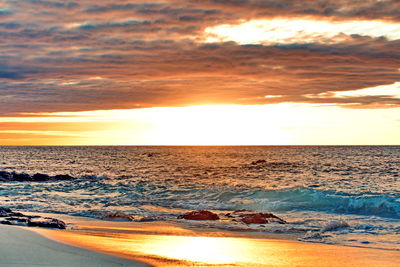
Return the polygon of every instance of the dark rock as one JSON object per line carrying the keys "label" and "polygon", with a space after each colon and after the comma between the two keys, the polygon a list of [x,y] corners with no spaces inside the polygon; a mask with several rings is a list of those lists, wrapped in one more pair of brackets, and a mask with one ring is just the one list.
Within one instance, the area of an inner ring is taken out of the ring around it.
{"label": "dark rock", "polygon": [[50,176],[46,174],[37,173],[33,175],[32,178],[33,181],[48,181],[50,178]]}
{"label": "dark rock", "polygon": [[275,215],[271,213],[262,213],[264,217],[269,219],[270,221],[275,222],[282,224],[287,224],[287,221],[286,221]]}
{"label": "dark rock", "polygon": [[7,208],[0,207],[0,217],[6,217],[11,216],[12,212],[11,209]]}
{"label": "dark rock", "polygon": [[51,177],[52,180],[71,180],[75,179],[75,178],[69,175],[63,174],[65,175],[56,175]]}
{"label": "dark rock", "polygon": [[0,217],[3,217],[0,221],[1,224],[13,225],[32,226],[47,227],[52,228],[65,229],[66,225],[63,221],[53,218],[26,215],[18,212],[14,212],[8,208],[4,208],[0,207]]}
{"label": "dark rock", "polygon": [[0,180],[3,181],[9,181],[13,179],[13,175],[10,173],[6,171],[0,171]]}
{"label": "dark rock", "polygon": [[25,215],[21,213],[17,212],[14,212],[10,210],[12,209],[0,207],[0,217],[11,217],[16,216],[16,217],[20,216],[24,216],[25,218]]}
{"label": "dark rock", "polygon": [[204,210],[197,210],[195,211],[188,212],[186,213],[178,216],[178,219],[195,220],[219,220],[219,216],[216,214],[212,212]]}
{"label": "dark rock", "polygon": [[20,216],[16,217],[7,217],[4,219],[10,222],[14,225],[27,225],[30,219],[27,217],[23,217]]}
{"label": "dark rock", "polygon": [[237,210],[231,213],[226,213],[225,216],[231,218],[237,217],[238,213],[245,212],[253,212],[249,210],[241,209],[243,210]]}
{"label": "dark rock", "polygon": [[102,215],[102,219],[116,221],[128,221],[141,222],[145,222],[156,221],[157,219],[158,218],[148,216],[132,215],[116,211],[118,212],[112,212]]}
{"label": "dark rock", "polygon": [[252,214],[241,217],[243,218],[240,220],[246,224],[264,224],[268,222],[266,218],[260,213],[255,213],[257,214]]}
{"label": "dark rock", "polygon": [[251,162],[252,165],[256,165],[264,163],[266,163],[266,160],[259,160]]}
{"label": "dark rock", "polygon": [[46,174],[38,173],[37,173],[32,176],[26,173],[22,173],[12,172],[12,173],[5,171],[0,171],[0,181],[21,181],[19,182],[33,181],[37,182],[53,180],[71,180],[75,179],[75,178],[69,175],[62,174],[60,175],[50,176]]}
{"label": "dark rock", "polygon": [[23,216],[21,217],[30,217],[28,216],[27,216],[19,212],[11,212],[11,216],[15,216],[19,217]]}
{"label": "dark rock", "polygon": [[157,221],[157,218],[149,216],[134,216],[132,217],[133,221],[138,222],[148,222]]}
{"label": "dark rock", "polygon": [[119,221],[133,221],[133,217],[130,215],[126,214],[122,212],[112,212],[110,213],[104,214],[102,218],[106,220]]}
{"label": "dark rock", "polygon": [[25,173],[20,173],[12,172],[12,176],[14,181],[31,181],[32,179],[32,178],[29,174]]}
{"label": "dark rock", "polygon": [[288,223],[284,220],[271,213],[263,213],[246,210],[238,210],[231,213],[226,217],[232,218],[236,218],[240,221],[246,224],[263,224],[270,223],[274,222],[282,224]]}
{"label": "dark rock", "polygon": [[66,224],[62,221],[54,218],[44,217],[45,218],[39,217],[41,218],[30,219],[27,224],[29,226],[45,227],[50,228],[66,229]]}

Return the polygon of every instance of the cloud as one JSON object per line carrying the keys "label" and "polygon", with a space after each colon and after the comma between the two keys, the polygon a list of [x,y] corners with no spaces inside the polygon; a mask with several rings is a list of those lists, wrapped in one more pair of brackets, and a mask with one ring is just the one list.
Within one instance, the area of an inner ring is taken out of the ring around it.
{"label": "cloud", "polygon": [[282,0],[278,1],[274,0],[192,0],[191,2],[204,6],[227,9],[238,17],[240,17],[240,14],[247,13],[251,18],[268,17],[297,16],[314,16],[331,18],[336,19],[375,19],[396,21],[400,21],[400,15],[398,11],[400,4],[397,0],[386,0],[382,1],[376,0],[354,1],[348,0],[310,0],[300,1]]}
{"label": "cloud", "polygon": [[16,29],[21,27],[21,24],[17,22],[7,22],[5,23],[0,23],[0,27],[2,27],[8,29]]}
{"label": "cloud", "polygon": [[340,43],[348,40],[350,36],[362,36],[395,40],[400,39],[400,23],[396,24],[377,21],[370,21],[366,20],[360,21],[333,22],[328,20],[323,20],[291,18],[282,19],[254,20],[236,25],[231,25],[227,24],[206,28],[205,31],[208,35],[206,42],[234,41],[241,44],[271,44],[314,43]]}
{"label": "cloud", "polygon": [[40,5],[46,7],[66,8],[75,8],[79,6],[80,5],[76,2],[54,1],[34,0],[22,0],[24,1],[31,4]]}
{"label": "cloud", "polygon": [[98,5],[94,5],[90,6],[84,10],[85,12],[90,13],[103,13],[111,11],[117,11],[136,10],[153,10],[154,8],[163,7],[164,5],[165,4],[155,3],[144,3],[140,4],[130,3],[120,3],[122,4],[118,4]]}
{"label": "cloud", "polygon": [[19,73],[14,71],[2,70],[0,68],[0,78],[11,79],[15,79],[22,78],[22,75]]}
{"label": "cloud", "polygon": [[11,15],[13,13],[10,9],[6,8],[0,8],[0,16],[2,16]]}
{"label": "cloud", "polygon": [[[338,97],[331,93],[388,85],[400,81],[400,39],[365,35],[361,25],[356,33],[350,32],[335,33],[334,37],[321,31],[304,43],[295,38],[288,38],[283,42],[245,44],[228,40],[205,44],[205,29],[219,25],[237,23],[242,20],[259,19],[265,20],[302,18],[317,22],[318,20],[347,22],[363,20],[380,21],[394,26],[399,17],[396,1],[350,1],[277,1],[207,1],[181,1],[173,0],[161,2],[139,1],[115,1],[103,4],[91,0],[73,1],[47,1],[37,0],[17,1],[9,0],[0,10],[10,10],[0,24],[0,102],[0,113],[72,111],[190,105],[195,104],[246,104],[290,102],[305,102],[338,105],[345,107],[390,107],[399,105],[398,100],[385,96],[356,96]],[[379,32],[379,27],[372,23],[374,30]],[[319,97],[325,93],[330,97]]]}

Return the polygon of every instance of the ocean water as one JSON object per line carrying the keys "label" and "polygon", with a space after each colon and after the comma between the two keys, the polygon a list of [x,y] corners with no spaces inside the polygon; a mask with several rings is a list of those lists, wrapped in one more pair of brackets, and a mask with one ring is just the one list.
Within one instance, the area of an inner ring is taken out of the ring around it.
{"label": "ocean water", "polygon": [[0,170],[30,173],[42,173],[50,175],[67,174],[78,178],[69,181],[27,182],[0,182],[0,205],[21,211],[46,212],[102,218],[112,213],[118,212],[140,218],[150,218],[154,220],[179,222],[177,215],[193,209],[203,209],[212,210],[221,215],[235,210],[244,209],[272,213],[286,220],[289,224],[246,225],[240,222],[224,219],[213,222],[184,222],[196,227],[207,227],[237,231],[255,231],[269,233],[296,233],[301,241],[400,250],[400,146],[280,146],[238,147],[146,147],[124,146],[58,147],[4,147],[0,148]]}

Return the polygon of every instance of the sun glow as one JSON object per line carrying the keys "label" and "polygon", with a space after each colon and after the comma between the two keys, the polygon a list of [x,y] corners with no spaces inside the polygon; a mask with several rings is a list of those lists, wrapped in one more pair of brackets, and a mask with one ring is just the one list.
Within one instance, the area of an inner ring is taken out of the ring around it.
{"label": "sun glow", "polygon": [[388,97],[400,99],[400,82],[396,82],[396,83],[388,85],[384,85],[358,90],[335,92],[335,96],[343,97],[352,96],[388,96]]}
{"label": "sun glow", "polygon": [[270,107],[256,106],[198,106],[182,108],[173,108],[166,110],[155,109],[154,112],[153,123],[157,126],[153,136],[155,140],[165,140],[162,142],[177,145],[181,144],[212,145],[236,145],[244,142],[247,144],[257,144],[268,139],[270,144],[283,143],[289,142],[289,137],[282,128],[297,125],[302,122],[291,114],[283,111],[285,105],[275,105]]}
{"label": "sun glow", "polygon": [[344,41],[347,35],[357,35],[375,37],[384,37],[393,40],[400,39],[400,24],[380,21],[370,21],[366,20],[354,21],[340,21],[318,20],[303,18],[282,19],[277,18],[269,20],[253,20],[234,25],[227,24],[210,27],[205,29],[206,42],[217,42],[234,41],[241,44],[250,44],[303,43],[331,43]]}
{"label": "sun glow", "polygon": [[242,106],[244,105],[218,105],[120,110],[107,110],[75,112],[41,113],[29,114],[19,117],[0,117],[0,139],[3,145],[108,145],[297,145],[301,144],[305,145],[374,144],[396,144],[400,135],[400,123],[399,118],[400,108],[384,109],[346,109],[331,105],[283,103],[279,104]]}

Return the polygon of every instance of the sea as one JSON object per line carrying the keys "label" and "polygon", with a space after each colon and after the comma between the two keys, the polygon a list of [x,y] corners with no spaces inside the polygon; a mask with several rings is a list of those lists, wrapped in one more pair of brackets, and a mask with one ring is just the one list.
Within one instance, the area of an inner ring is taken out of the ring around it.
{"label": "sea", "polygon": [[270,212],[287,221],[287,224],[272,223],[263,225],[245,224],[239,220],[224,220],[201,222],[193,222],[193,226],[233,231],[243,231],[279,234],[295,234],[300,241],[395,250],[400,250],[400,146],[102,146],[0,146],[0,171],[34,174],[39,173],[51,175],[67,174],[77,178],[72,180],[36,182],[0,181],[0,206],[20,211],[53,213],[102,219],[110,218],[110,214],[123,214],[137,219],[180,223],[179,215],[192,210],[205,209],[221,215],[242,209],[260,212]]}

